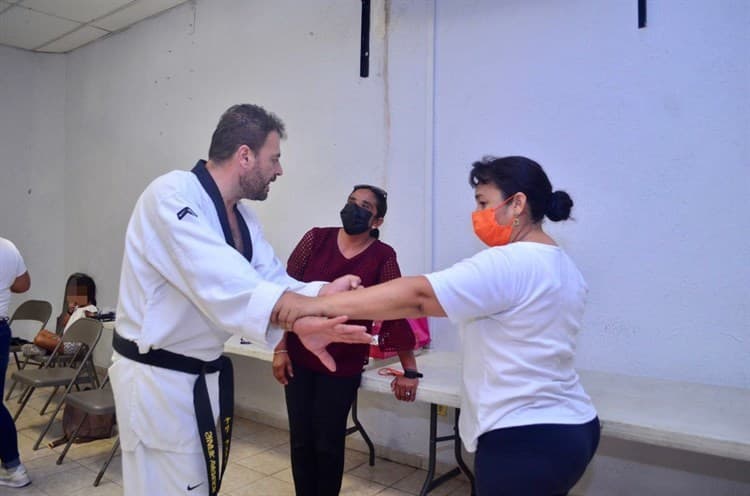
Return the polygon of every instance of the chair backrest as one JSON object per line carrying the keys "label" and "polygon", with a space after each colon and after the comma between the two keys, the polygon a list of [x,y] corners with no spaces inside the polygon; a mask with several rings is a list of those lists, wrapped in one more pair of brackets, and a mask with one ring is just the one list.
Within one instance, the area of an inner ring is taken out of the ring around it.
{"label": "chair backrest", "polygon": [[42,300],[26,300],[14,312],[10,320],[10,325],[17,320],[28,320],[39,321],[41,324],[40,329],[46,326],[52,313],[52,306],[49,302]]}
{"label": "chair backrest", "polygon": [[[75,367],[75,364],[80,363],[82,364],[90,359],[93,350],[101,337],[103,326],[100,321],[90,318],[81,318],[72,324],[62,337],[62,339],[48,359],[47,364],[51,365],[60,357],[71,366]],[[62,356],[64,352],[64,344],[65,342],[78,343],[82,345],[75,354],[67,358]]]}
{"label": "chair backrest", "polygon": [[68,342],[81,343],[92,349],[95,347],[101,335],[103,326],[100,321],[90,318],[81,318],[71,325],[62,337],[62,342]]}

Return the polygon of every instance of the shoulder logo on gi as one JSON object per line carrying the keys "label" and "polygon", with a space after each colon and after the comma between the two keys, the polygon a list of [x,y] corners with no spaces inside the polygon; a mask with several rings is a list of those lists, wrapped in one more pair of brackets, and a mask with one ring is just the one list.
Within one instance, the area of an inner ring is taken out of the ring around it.
{"label": "shoulder logo on gi", "polygon": [[196,213],[190,208],[188,207],[183,207],[177,214],[178,220],[181,220],[188,214],[195,216],[196,218],[198,217]]}

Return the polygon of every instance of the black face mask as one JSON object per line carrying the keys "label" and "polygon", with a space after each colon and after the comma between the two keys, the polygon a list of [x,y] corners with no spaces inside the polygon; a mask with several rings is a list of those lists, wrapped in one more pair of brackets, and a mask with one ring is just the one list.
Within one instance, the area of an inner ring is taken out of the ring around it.
{"label": "black face mask", "polygon": [[360,234],[370,229],[369,223],[372,216],[371,212],[353,203],[347,203],[340,213],[341,218],[344,230],[347,234],[352,235]]}

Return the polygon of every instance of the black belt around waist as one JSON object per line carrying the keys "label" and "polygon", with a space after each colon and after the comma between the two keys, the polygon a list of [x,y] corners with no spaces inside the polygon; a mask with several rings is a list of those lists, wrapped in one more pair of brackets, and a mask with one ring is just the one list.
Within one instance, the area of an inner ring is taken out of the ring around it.
{"label": "black belt around waist", "polygon": [[[113,349],[124,357],[137,362],[171,370],[197,375],[193,391],[193,401],[208,477],[210,496],[214,496],[218,494],[225,469],[228,462],[231,440],[233,421],[234,394],[232,361],[224,355],[215,360],[208,362],[192,357],[182,355],[162,349],[153,349],[145,354],[140,354],[136,343],[126,339],[113,332]],[[207,388],[205,374],[219,371],[220,419],[222,434],[222,449],[221,469],[219,473],[219,454],[216,428]]]}

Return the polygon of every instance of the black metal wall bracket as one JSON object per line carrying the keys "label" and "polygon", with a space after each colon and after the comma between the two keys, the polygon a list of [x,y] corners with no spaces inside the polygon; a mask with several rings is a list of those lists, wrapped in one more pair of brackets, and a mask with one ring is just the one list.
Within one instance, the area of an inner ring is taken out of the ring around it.
{"label": "black metal wall bracket", "polygon": [[361,36],[360,59],[360,77],[368,77],[369,73],[369,49],[370,27],[370,0],[361,0],[362,4],[361,21]]}

